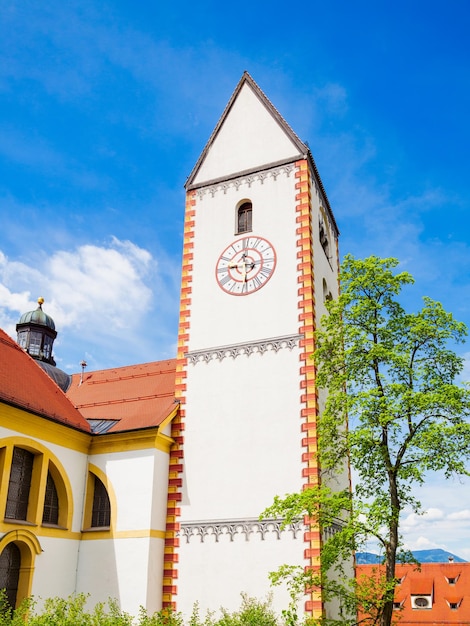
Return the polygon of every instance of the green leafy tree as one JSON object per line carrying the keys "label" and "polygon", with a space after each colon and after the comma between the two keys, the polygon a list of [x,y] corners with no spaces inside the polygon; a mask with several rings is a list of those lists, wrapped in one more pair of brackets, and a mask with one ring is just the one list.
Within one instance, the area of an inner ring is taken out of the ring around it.
{"label": "green leafy tree", "polygon": [[[343,262],[340,277],[341,293],[338,299],[326,303],[328,312],[316,334],[315,359],[318,385],[328,390],[327,401],[318,421],[319,461],[322,472],[322,484],[301,493],[275,499],[274,503],[263,515],[281,515],[288,522],[307,514],[325,530],[342,526],[324,545],[320,571],[303,573],[307,583],[321,585],[326,595],[342,596],[345,609],[362,614],[364,623],[388,626],[392,623],[396,561],[401,558],[400,514],[406,508],[420,514],[421,506],[415,494],[430,472],[441,471],[445,477],[468,475],[468,461],[470,454],[470,393],[468,387],[455,382],[463,367],[463,359],[454,352],[451,346],[464,340],[467,329],[438,303],[425,296],[422,309],[416,313],[408,313],[397,299],[404,287],[415,282],[409,273],[396,271],[398,260],[373,257],[362,260],[347,256]],[[372,538],[379,544],[383,557],[383,574],[368,582],[351,579],[341,567],[341,561]],[[333,476],[342,471],[349,461],[357,483],[353,491],[335,490]],[[348,623],[356,623],[353,616]],[[336,623],[347,623],[345,618]]]}

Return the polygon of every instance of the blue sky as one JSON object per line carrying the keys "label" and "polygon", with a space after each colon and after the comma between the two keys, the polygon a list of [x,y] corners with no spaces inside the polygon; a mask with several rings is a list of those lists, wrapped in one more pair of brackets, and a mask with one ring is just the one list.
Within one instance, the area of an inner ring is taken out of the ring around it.
{"label": "blue sky", "polygon": [[[406,297],[411,308],[419,305],[422,294],[441,301],[456,317],[470,325],[469,174],[470,121],[469,42],[470,6],[466,0],[395,2],[382,1],[279,3],[260,1],[179,3],[114,1],[2,0],[0,7],[0,326],[15,337],[15,325],[22,313],[35,307],[37,296],[45,297],[44,310],[54,317],[59,333],[54,352],[59,366],[72,373],[85,358],[91,370],[175,356],[185,181],[243,72],[247,69],[299,136],[310,144],[340,228],[342,254],[396,256],[417,281]],[[405,519],[406,536],[411,548],[445,547],[470,560],[470,513],[468,484],[430,482],[421,494],[428,516]],[[470,374],[470,347],[458,347],[467,360],[466,375]]]}

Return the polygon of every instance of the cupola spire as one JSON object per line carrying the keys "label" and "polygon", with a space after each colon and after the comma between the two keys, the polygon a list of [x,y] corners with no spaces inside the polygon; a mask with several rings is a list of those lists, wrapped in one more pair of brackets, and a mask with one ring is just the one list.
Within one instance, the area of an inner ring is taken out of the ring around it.
{"label": "cupola spire", "polygon": [[23,314],[16,326],[17,334],[17,342],[30,356],[39,361],[43,361],[54,366],[56,365],[52,354],[53,343],[57,335],[53,319],[42,310],[42,306],[44,302],[44,297],[39,297],[37,301],[38,305],[37,309]]}

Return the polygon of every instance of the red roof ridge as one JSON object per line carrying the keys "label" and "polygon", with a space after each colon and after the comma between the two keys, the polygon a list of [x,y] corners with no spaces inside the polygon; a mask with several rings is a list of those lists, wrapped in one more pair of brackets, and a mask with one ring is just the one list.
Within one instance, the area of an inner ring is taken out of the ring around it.
{"label": "red roof ridge", "polygon": [[[117,372],[120,370],[128,370],[142,368],[148,366],[153,366],[157,364],[168,364],[165,369],[167,368],[171,371],[176,365],[176,358],[172,358],[150,361],[143,363],[136,363],[128,365],[113,367],[104,368],[96,370],[90,370],[90,373],[107,372]],[[80,375],[80,373],[77,374]]]}
{"label": "red roof ridge", "polygon": [[[142,378],[146,377],[157,376],[163,373],[172,372],[175,368],[167,368],[169,369],[164,369],[148,372],[123,376],[114,377],[97,380],[86,380],[87,384],[91,384],[92,385],[97,384],[101,384],[113,382],[119,382],[125,380],[130,380],[138,378]],[[97,370],[92,373],[96,374]],[[100,371],[106,371],[105,369]]]}
{"label": "red roof ridge", "polygon": [[171,397],[175,394],[172,392],[169,393],[152,394],[144,396],[139,396],[130,398],[126,398],[110,399],[109,400],[86,403],[77,404],[75,405],[77,409],[95,406],[111,405],[124,403],[135,402],[152,399],[159,398]]}

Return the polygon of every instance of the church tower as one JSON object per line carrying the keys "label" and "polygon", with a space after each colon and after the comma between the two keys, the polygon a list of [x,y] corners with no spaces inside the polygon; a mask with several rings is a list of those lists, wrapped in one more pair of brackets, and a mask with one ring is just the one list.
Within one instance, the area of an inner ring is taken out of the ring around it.
{"label": "church tower", "polygon": [[[164,604],[173,604],[187,615],[197,601],[201,611],[223,607],[233,611],[240,606],[241,594],[262,599],[271,591],[267,574],[285,563],[310,567],[318,565],[322,541],[318,528],[300,524],[280,532],[280,520],[259,520],[260,513],[272,503],[274,496],[298,491],[321,480],[316,457],[316,420],[324,395],[315,385],[315,368],[310,358],[314,349],[313,332],[325,310],[323,301],[338,294],[338,229],[309,147],[298,138],[248,73],[244,73],[187,182],[176,391],[181,409],[173,433],[177,445],[171,454],[164,582]],[[326,610],[320,593],[306,596],[304,609],[318,617]],[[288,607],[288,593],[275,589],[274,604],[277,610]]]}

